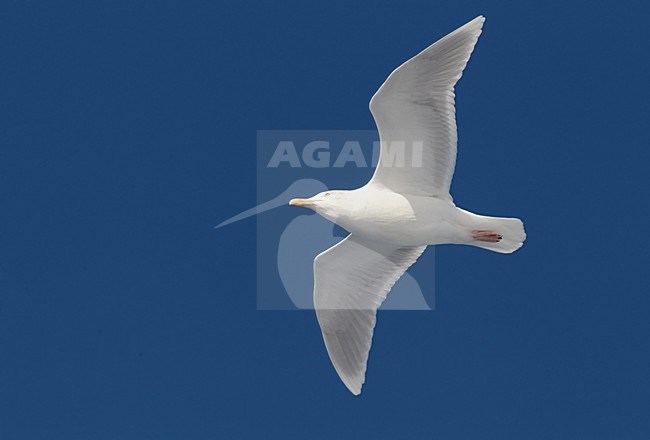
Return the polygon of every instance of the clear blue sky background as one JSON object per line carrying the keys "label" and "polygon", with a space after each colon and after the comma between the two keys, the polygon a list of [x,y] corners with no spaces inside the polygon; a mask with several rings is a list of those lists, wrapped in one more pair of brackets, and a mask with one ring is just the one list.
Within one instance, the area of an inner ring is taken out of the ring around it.
{"label": "clear blue sky background", "polygon": [[[650,439],[650,328],[648,194],[650,9],[642,2],[547,1],[453,2],[267,2],[4,2],[0,9],[0,429],[1,439],[176,439],[259,438],[620,439]],[[523,217],[529,237],[522,251],[506,257],[471,248],[442,246],[436,253],[436,311],[380,313],[365,391],[358,399],[346,392],[328,361],[313,312],[257,312],[255,288],[255,219],[215,231],[212,226],[255,203],[255,134],[258,129],[372,129],[374,125],[366,103],[394,66],[479,13],[488,17],[484,33],[458,89],[459,159],[453,193],[458,204],[479,212]]]}

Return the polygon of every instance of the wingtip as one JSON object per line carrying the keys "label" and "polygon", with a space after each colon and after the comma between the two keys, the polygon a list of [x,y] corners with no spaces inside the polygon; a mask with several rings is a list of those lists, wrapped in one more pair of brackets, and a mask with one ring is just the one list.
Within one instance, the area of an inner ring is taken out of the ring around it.
{"label": "wingtip", "polygon": [[473,32],[479,35],[482,31],[483,26],[486,18],[482,15],[477,16],[477,17],[466,23],[451,34],[458,32]]}
{"label": "wingtip", "polygon": [[476,25],[477,26],[480,28],[482,28],[482,27],[485,22],[485,16],[481,15],[478,16],[469,22],[467,24],[468,27]]}
{"label": "wingtip", "polygon": [[475,34],[477,38],[481,35],[483,27],[485,22],[485,17],[482,15],[480,15],[468,23],[462,28],[464,28]]}
{"label": "wingtip", "polygon": [[362,390],[363,384],[365,382],[365,378],[360,381],[349,380],[351,378],[343,377],[341,375],[341,379],[344,384],[349,391],[355,396],[356,396],[360,395]]}
{"label": "wingtip", "polygon": [[349,391],[355,396],[359,396],[361,393],[361,387],[355,388],[357,387],[353,387],[346,385]]}

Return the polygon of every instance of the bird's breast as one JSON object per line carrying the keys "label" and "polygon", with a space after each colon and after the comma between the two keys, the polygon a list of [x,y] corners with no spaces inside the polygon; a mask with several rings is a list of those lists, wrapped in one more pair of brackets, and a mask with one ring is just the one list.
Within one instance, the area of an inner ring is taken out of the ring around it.
{"label": "bird's breast", "polygon": [[399,245],[421,245],[430,243],[432,234],[435,233],[436,225],[444,224],[441,207],[437,206],[438,201],[428,197],[422,198],[413,198],[395,193],[390,193],[375,197],[371,196],[364,203],[349,211],[347,215],[341,217],[337,223],[351,233],[381,241],[393,243]]}

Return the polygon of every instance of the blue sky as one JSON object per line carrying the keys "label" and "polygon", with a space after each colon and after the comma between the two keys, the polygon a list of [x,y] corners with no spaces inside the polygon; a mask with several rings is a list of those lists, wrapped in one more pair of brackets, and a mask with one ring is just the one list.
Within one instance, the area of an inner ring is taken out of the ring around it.
{"label": "blue sky", "polygon": [[[0,439],[113,439],[316,438],[647,439],[650,434],[650,362],[648,190],[649,45],[648,6],[641,2],[306,2],[4,2],[0,11]],[[452,193],[459,206],[486,214],[522,217],[529,235],[525,246],[513,256],[502,256],[472,248],[443,246],[413,270],[435,273],[435,312],[380,312],[364,393],[357,399],[345,390],[330,365],[313,312],[256,310],[256,224],[254,218],[214,231],[213,225],[256,204],[256,131],[263,129],[374,129],[367,101],[392,69],[427,45],[481,13],[487,17],[484,32],[457,90],[459,157]]]}

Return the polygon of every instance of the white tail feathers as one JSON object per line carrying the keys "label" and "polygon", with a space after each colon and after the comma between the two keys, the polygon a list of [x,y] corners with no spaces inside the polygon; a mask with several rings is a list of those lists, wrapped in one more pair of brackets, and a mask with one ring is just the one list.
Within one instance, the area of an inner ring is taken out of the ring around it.
{"label": "white tail feathers", "polygon": [[475,240],[471,242],[472,245],[497,252],[502,253],[512,253],[521,247],[526,238],[526,235],[522,221],[516,218],[482,217],[483,223],[481,227],[487,230],[493,231],[502,236],[501,240],[494,243]]}

